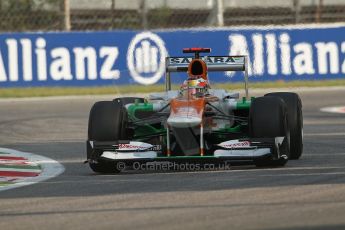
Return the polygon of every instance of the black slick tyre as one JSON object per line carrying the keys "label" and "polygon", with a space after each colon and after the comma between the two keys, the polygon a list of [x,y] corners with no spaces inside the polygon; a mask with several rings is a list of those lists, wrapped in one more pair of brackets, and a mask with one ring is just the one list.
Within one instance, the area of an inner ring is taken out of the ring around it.
{"label": "black slick tyre", "polygon": [[300,98],[297,93],[287,92],[277,92],[273,93],[269,93],[264,96],[277,97],[283,99],[287,106],[288,121],[290,133],[290,159],[299,159],[303,152],[303,124],[302,103]]}
{"label": "black slick tyre", "polygon": [[285,137],[282,146],[280,154],[286,156],[276,159],[272,157],[261,158],[254,160],[255,165],[261,167],[267,167],[284,166],[287,162],[290,154],[289,149],[289,133],[287,120],[287,116],[286,105],[282,99],[275,97],[258,97],[253,100],[250,108],[249,117],[249,130],[251,138],[266,138]]}
{"label": "black slick tyre", "polygon": [[[124,140],[128,139],[127,131],[126,126],[127,128],[128,117],[127,112],[121,100],[122,99],[117,99],[113,101],[100,101],[95,103],[91,109],[89,117],[88,134],[88,141],[109,141]],[[103,152],[96,152],[99,150],[93,150],[91,149],[88,142],[87,147],[87,157],[89,161],[90,168],[95,172],[100,173],[116,173],[120,171],[116,167],[116,162],[103,159],[99,158],[99,155]]]}

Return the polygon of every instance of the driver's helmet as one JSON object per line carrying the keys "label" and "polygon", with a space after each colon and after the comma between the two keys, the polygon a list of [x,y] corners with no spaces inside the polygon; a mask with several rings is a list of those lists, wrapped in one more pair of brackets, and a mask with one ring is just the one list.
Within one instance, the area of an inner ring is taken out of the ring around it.
{"label": "driver's helmet", "polygon": [[205,78],[199,77],[201,78],[190,78],[184,81],[184,82],[181,87],[181,92],[187,92],[192,95],[199,96],[203,96],[206,94],[207,94],[209,86],[207,80],[203,79]]}

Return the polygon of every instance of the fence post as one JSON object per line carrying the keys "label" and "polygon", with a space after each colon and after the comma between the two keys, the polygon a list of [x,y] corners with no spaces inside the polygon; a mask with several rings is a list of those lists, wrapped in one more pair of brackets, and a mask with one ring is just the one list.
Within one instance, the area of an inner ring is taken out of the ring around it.
{"label": "fence post", "polygon": [[219,27],[224,26],[224,9],[223,0],[216,0],[217,10],[217,26]]}
{"label": "fence post", "polygon": [[224,7],[223,0],[209,0],[208,3],[211,8],[210,14],[207,20],[207,24],[211,26],[217,26],[219,27],[224,26]]}
{"label": "fence post", "polygon": [[318,3],[316,11],[315,20],[317,23],[320,23],[322,14],[323,0],[319,0]]}
{"label": "fence post", "polygon": [[115,0],[111,0],[111,29],[114,29],[115,25]]}
{"label": "fence post", "polygon": [[64,0],[64,28],[66,31],[70,31],[71,30],[71,26],[70,11],[70,0]]}
{"label": "fence post", "polygon": [[300,21],[300,13],[301,9],[300,0],[293,0],[293,5],[295,13],[295,24],[296,24],[300,23],[301,19]]}
{"label": "fence post", "polygon": [[143,30],[147,30],[148,29],[148,25],[147,14],[148,12],[146,0],[141,0],[141,4],[140,6],[142,17],[142,26]]}

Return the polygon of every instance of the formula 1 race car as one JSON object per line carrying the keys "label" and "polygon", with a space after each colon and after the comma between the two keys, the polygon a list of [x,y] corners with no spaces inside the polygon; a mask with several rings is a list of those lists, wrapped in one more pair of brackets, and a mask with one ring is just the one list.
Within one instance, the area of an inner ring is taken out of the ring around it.
{"label": "formula 1 race car", "polygon": [[[112,101],[100,101],[95,103],[90,112],[88,129],[87,152],[87,161],[93,171],[100,173],[115,173],[120,171],[118,164],[126,165],[129,169],[134,162],[146,163],[151,162],[194,162],[205,163],[233,162],[237,161],[253,163],[257,166],[271,167],[284,166],[289,159],[299,159],[303,149],[303,124],[301,99],[296,93],[286,92],[269,93],[261,97],[248,97],[248,83],[247,56],[201,56],[200,53],[210,53],[210,48],[186,48],[182,53],[193,53],[193,56],[177,57],[166,57],[166,91],[162,93],[153,93],[147,98],[139,98],[129,97],[117,98]],[[240,98],[239,93],[229,92],[223,89],[212,89],[207,76],[210,71],[244,71],[245,81],[245,97]],[[172,72],[186,72],[186,79],[181,86],[180,90],[171,90],[170,76]]]}

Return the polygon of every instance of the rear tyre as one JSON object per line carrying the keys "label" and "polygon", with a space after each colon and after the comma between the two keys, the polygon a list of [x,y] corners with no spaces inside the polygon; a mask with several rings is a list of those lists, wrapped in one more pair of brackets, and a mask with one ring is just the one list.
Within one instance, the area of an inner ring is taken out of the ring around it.
{"label": "rear tyre", "polygon": [[271,96],[278,97],[284,100],[287,106],[288,121],[290,133],[290,159],[299,159],[303,152],[303,124],[302,103],[300,98],[297,93],[285,92],[277,92],[273,93],[269,93],[264,96]]}
{"label": "rear tyre", "polygon": [[284,155],[287,157],[282,157],[278,159],[273,157],[261,158],[254,161],[255,165],[261,167],[284,166],[287,162],[290,154],[289,149],[289,131],[287,121],[287,116],[286,105],[282,99],[275,97],[258,97],[253,100],[250,108],[249,117],[249,130],[251,138],[266,138],[285,137],[281,147],[280,148],[280,156]]}
{"label": "rear tyre", "polygon": [[[97,141],[109,141],[124,140],[128,139],[127,128],[128,117],[127,112],[123,104],[121,99],[116,99],[113,101],[104,101],[96,102],[91,109],[89,118],[88,133],[88,140]],[[87,144],[87,156],[89,160],[89,164],[91,169],[95,172],[100,173],[116,173],[120,172],[116,167],[116,162],[103,159],[99,158],[103,151],[98,152],[93,150],[89,144]]]}

